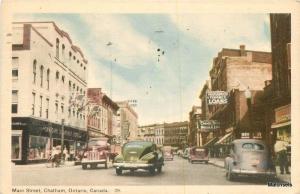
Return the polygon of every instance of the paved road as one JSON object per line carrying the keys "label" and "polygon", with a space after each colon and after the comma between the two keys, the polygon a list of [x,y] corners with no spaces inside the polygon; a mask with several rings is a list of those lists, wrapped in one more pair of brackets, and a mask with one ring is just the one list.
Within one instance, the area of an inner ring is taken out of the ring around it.
{"label": "paved road", "polygon": [[54,168],[48,168],[43,164],[33,165],[13,166],[13,185],[47,185],[58,186],[63,185],[68,186],[73,185],[80,186],[87,185],[85,186],[108,185],[230,185],[265,184],[266,182],[255,179],[243,179],[233,182],[226,181],[224,169],[208,164],[190,164],[188,161],[178,157],[177,157],[172,161],[166,161],[161,174],[157,174],[154,176],[149,175],[148,171],[137,171],[132,174],[128,171],[123,171],[123,176],[117,176],[115,173],[115,169],[111,167],[107,169],[100,167],[96,169],[81,170],[81,166],[74,166]]}

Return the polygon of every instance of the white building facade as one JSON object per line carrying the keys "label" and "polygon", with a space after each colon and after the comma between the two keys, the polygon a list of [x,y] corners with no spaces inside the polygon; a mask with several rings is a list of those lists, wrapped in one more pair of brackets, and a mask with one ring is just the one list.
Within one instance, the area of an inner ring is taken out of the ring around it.
{"label": "white building facade", "polygon": [[29,23],[21,22],[17,22],[13,24],[12,67],[12,154],[12,160],[21,163],[25,163],[47,159],[49,152],[52,147],[61,145],[63,139],[64,146],[71,155],[75,155],[84,146],[86,137],[86,114],[84,110],[74,104],[72,100],[72,96],[86,95],[87,85],[86,79],[88,68],[88,62],[85,58],[80,48],[74,45],[69,35],[58,27],[54,22],[33,22]]}

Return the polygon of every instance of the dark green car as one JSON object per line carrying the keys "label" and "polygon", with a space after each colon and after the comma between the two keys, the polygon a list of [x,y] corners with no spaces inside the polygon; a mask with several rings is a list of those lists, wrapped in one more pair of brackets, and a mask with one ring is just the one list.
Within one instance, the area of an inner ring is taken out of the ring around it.
{"label": "dark green car", "polygon": [[155,174],[155,169],[159,174],[162,170],[162,166],[164,165],[164,159],[161,151],[157,149],[156,144],[152,143],[153,142],[141,141],[133,141],[127,143],[123,145],[121,154],[115,157],[113,166],[116,168],[116,173],[117,175],[121,175],[123,170],[129,170],[132,172],[139,169],[148,170],[151,175]]}

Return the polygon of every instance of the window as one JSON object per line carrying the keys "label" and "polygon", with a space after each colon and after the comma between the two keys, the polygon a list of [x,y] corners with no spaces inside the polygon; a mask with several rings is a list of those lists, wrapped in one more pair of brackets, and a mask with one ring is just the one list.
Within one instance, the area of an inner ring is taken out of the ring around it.
{"label": "window", "polygon": [[18,67],[19,65],[19,58],[17,57],[12,57],[12,66],[14,67]]}
{"label": "window", "polygon": [[60,79],[62,79],[62,83],[66,82],[65,81],[65,76],[61,76],[63,77]]}
{"label": "window", "polygon": [[32,115],[35,115],[35,97],[36,95],[33,91],[32,95],[33,99],[32,106]]}
{"label": "window", "polygon": [[59,80],[59,73],[60,72],[56,71],[56,80]]}
{"label": "window", "polygon": [[50,69],[47,69],[47,90],[49,90],[50,82],[49,84],[50,76]]}
{"label": "window", "polygon": [[18,111],[18,90],[12,90],[12,113],[17,113]]}
{"label": "window", "polygon": [[59,39],[57,37],[56,42],[56,56],[59,60]]}
{"label": "window", "polygon": [[36,65],[37,61],[35,59],[33,62],[33,82],[35,85],[36,81]]}
{"label": "window", "polygon": [[69,107],[68,112],[68,117],[71,117],[71,109]]}
{"label": "window", "polygon": [[62,44],[62,56],[64,60],[65,54],[64,56],[65,50],[65,46],[66,45]]}
{"label": "window", "polygon": [[43,100],[42,102],[43,96],[40,96],[40,109],[39,116],[42,117],[42,104]]}
{"label": "window", "polygon": [[12,71],[12,75],[13,79],[17,79],[18,77],[18,69],[13,69]]}
{"label": "window", "polygon": [[49,100],[47,97],[46,102],[46,117],[48,120],[49,116]]}
{"label": "window", "polygon": [[69,81],[69,91],[71,91],[72,85],[71,81]]}
{"label": "window", "polygon": [[56,101],[55,106],[55,114],[58,114],[58,103]]}
{"label": "window", "polygon": [[44,68],[42,65],[40,68],[40,86],[43,87],[43,74]]}
{"label": "window", "polygon": [[64,111],[64,107],[62,103],[61,108],[61,112],[63,115]]}
{"label": "window", "polygon": [[70,50],[69,55],[69,60],[73,59],[72,58],[72,52]]}
{"label": "window", "polygon": [[11,159],[16,160],[20,160],[21,158],[21,151],[22,135],[20,134],[16,135],[12,135],[11,151]]}

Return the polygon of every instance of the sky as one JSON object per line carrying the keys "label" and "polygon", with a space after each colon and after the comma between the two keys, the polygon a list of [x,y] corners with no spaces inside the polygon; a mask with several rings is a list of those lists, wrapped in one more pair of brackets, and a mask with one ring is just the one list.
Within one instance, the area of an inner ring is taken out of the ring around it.
{"label": "sky", "polygon": [[14,16],[14,21],[54,21],[58,27],[69,33],[74,44],[80,47],[89,63],[88,76],[88,87],[99,87],[115,101],[128,100],[138,100],[135,109],[138,114],[138,123],[142,125],[156,123],[182,121],[187,120],[193,105],[200,106],[199,94],[205,82],[209,77],[209,71],[212,66],[213,58],[224,48],[238,49],[240,44],[244,44],[248,50],[271,51],[269,20],[269,14],[182,14],[178,15],[162,14],[19,14]]}

